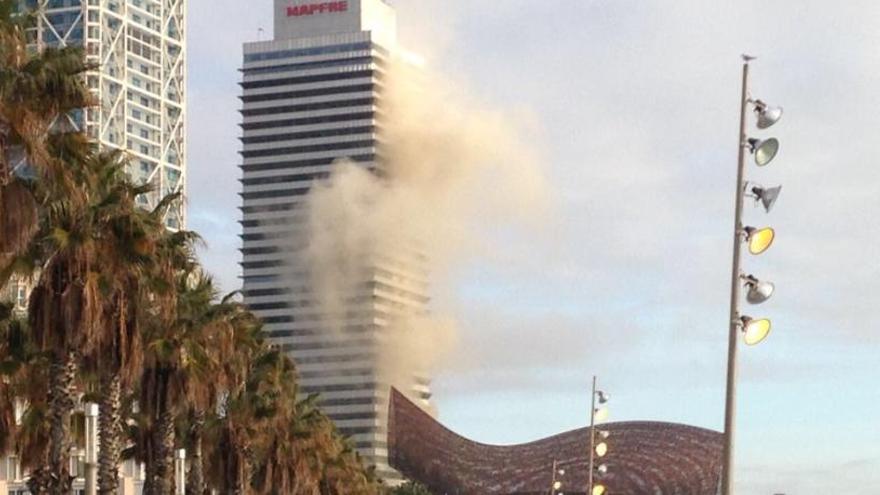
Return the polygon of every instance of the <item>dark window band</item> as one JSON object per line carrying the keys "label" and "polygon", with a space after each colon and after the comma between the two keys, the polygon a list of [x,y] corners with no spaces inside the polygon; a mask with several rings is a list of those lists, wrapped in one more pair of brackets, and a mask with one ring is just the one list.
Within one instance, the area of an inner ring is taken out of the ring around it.
{"label": "dark window band", "polygon": [[375,146],[375,140],[371,140],[348,141],[332,143],[277,148],[249,151],[242,151],[241,155],[246,158],[251,158],[291,154],[341,150],[361,148],[369,148]]}
{"label": "dark window band", "polygon": [[377,59],[367,56],[365,57],[353,57],[330,60],[277,65],[267,67],[251,68],[242,69],[242,72],[247,75],[255,75],[293,71],[335,67],[375,63],[379,62],[382,59]]}
{"label": "dark window band", "polygon": [[371,120],[375,118],[375,112],[371,112],[345,113],[314,117],[291,119],[277,120],[246,124],[241,124],[241,128],[245,130],[254,130],[301,126],[328,123],[333,123],[363,120]]}
{"label": "dark window band", "polygon": [[241,111],[243,116],[255,116],[288,113],[312,111],[343,108],[359,106],[370,106],[375,103],[375,99],[371,97],[361,98],[343,100],[338,100],[292,105],[253,109],[245,109]]}
{"label": "dark window band", "polygon": [[266,135],[240,138],[240,141],[245,144],[265,143],[283,141],[318,138],[341,136],[360,134],[367,134],[375,132],[375,126],[365,126],[347,127],[315,130],[290,133]]}
{"label": "dark window band", "polygon": [[373,84],[360,84],[362,85],[344,86],[294,91],[247,96],[241,96],[242,102],[251,102],[270,101],[283,99],[298,98],[362,92],[373,91],[375,88]]}
{"label": "dark window band", "polygon": [[287,85],[304,84],[319,82],[326,82],[360,78],[368,78],[374,75],[373,70],[367,70],[363,71],[341,72],[326,74],[322,74],[306,76],[299,76],[240,83],[241,87],[245,89],[252,89]]}

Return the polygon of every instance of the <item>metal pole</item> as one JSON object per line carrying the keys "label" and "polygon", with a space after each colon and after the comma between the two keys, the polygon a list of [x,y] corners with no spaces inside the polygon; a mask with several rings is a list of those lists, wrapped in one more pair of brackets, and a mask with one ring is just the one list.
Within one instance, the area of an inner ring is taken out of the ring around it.
{"label": "metal pole", "polygon": [[591,404],[590,413],[590,427],[589,434],[590,438],[589,445],[589,465],[587,495],[591,495],[593,488],[594,459],[595,443],[595,434],[594,430],[595,424],[596,400],[597,378],[594,374],[592,382]]}
{"label": "metal pole", "polygon": [[748,100],[748,86],[749,62],[747,58],[743,65],[740,125],[735,211],[734,240],[732,267],[729,330],[725,412],[724,444],[722,473],[722,486],[721,495],[731,495],[733,491],[735,417],[736,401],[737,348],[741,324],[739,310],[740,288],[740,265],[743,227],[742,218],[744,195],[744,181],[746,134],[746,116]]}
{"label": "metal pole", "polygon": [[175,462],[175,495],[185,495],[185,481],[186,473],[185,469],[186,455],[186,449],[179,449],[176,451]]}
{"label": "metal pole", "polygon": [[84,461],[85,473],[85,495],[97,495],[97,451],[98,445],[97,441],[98,417],[98,405],[93,403],[87,403],[85,406],[85,457]]}
{"label": "metal pole", "polygon": [[557,464],[557,462],[558,461],[554,460],[552,469],[553,469],[551,484],[550,495],[554,495],[556,494],[556,490],[555,486],[556,486]]}

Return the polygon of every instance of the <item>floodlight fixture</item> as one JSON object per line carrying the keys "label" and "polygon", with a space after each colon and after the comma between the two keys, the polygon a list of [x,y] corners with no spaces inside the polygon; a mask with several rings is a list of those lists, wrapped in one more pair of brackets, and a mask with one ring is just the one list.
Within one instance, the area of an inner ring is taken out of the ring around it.
{"label": "floodlight fixture", "polygon": [[769,249],[775,238],[775,230],[769,227],[766,227],[758,229],[754,227],[745,227],[743,230],[748,244],[749,252],[754,255],[759,255]]}
{"label": "floodlight fixture", "polygon": [[761,281],[752,275],[744,276],[743,275],[744,285],[747,290],[746,299],[750,304],[761,304],[770,298],[775,291],[775,285],[770,282]]}
{"label": "floodlight fixture", "polygon": [[608,450],[608,444],[605,442],[599,442],[595,447],[595,452],[598,457],[603,457],[607,454]]}
{"label": "floodlight fixture", "polygon": [[607,474],[608,470],[608,468],[606,464],[601,464],[597,466],[596,470],[597,474],[602,475],[603,475]]}
{"label": "floodlight fixture", "polygon": [[599,485],[595,485],[592,490],[592,495],[605,495],[607,494],[607,490],[605,486],[600,484]]}
{"label": "floodlight fixture", "polygon": [[763,140],[751,138],[747,142],[751,153],[755,155],[755,161],[758,166],[765,166],[771,162],[775,157],[779,150],[779,141],[775,138],[770,138]]}
{"label": "floodlight fixture", "polygon": [[604,404],[608,402],[610,398],[609,394],[608,394],[603,391],[597,391],[597,396],[599,404]]}
{"label": "floodlight fixture", "polygon": [[765,318],[759,319],[754,319],[744,315],[741,319],[742,323],[742,331],[744,335],[744,341],[746,345],[753,346],[758,344],[765,340],[771,331],[772,326],[770,320]]}
{"label": "floodlight fixture", "polygon": [[765,188],[761,186],[753,186],[751,189],[752,196],[763,205],[765,211],[769,213],[778,198],[782,188],[782,186],[778,186],[770,188]]}
{"label": "floodlight fixture", "polygon": [[760,100],[754,100],[755,109],[754,110],[757,116],[757,127],[760,129],[767,129],[773,125],[781,119],[783,112],[783,108],[778,106],[771,106]]}

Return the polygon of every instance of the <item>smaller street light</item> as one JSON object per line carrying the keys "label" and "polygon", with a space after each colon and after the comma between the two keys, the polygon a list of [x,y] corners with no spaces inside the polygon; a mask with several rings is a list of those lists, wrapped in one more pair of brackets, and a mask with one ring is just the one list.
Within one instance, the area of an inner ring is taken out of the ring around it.
{"label": "smaller street light", "polygon": [[608,492],[605,486],[600,484],[598,484],[593,487],[592,492],[591,490],[592,495],[604,495]]}

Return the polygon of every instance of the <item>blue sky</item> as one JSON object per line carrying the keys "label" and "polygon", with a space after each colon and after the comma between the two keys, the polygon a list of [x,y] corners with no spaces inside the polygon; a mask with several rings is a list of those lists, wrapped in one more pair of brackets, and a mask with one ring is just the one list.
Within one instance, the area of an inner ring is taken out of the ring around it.
{"label": "blue sky", "polygon": [[[748,205],[746,222],[774,225],[779,238],[765,256],[745,259],[745,269],[778,285],[774,299],[747,311],[772,318],[775,331],[762,346],[741,349],[737,477],[742,494],[876,494],[880,489],[880,368],[877,301],[880,290],[880,166],[880,50],[880,6],[874,2],[746,1],[397,0],[403,40],[428,56],[431,67],[451,75],[490,108],[501,108],[530,123],[522,136],[539,155],[555,201],[539,227],[498,231],[475,214],[473,228],[484,233],[481,250],[464,256],[438,282],[436,306],[458,320],[460,345],[437,375],[434,387],[441,420],[460,433],[484,442],[516,443],[581,426],[587,421],[590,376],[596,373],[612,397],[612,419],[660,419],[720,429],[723,422],[727,308],[741,52],[760,56],[753,66],[752,95],[786,107],[783,121],[761,136],[778,136],[783,148],[771,166],[747,172],[752,180],[767,185],[784,184],[782,196],[770,215]],[[189,225],[206,236],[205,262],[229,290],[236,288],[238,235],[238,85],[242,42],[270,36],[272,6],[269,0],[192,0],[189,7]]]}

